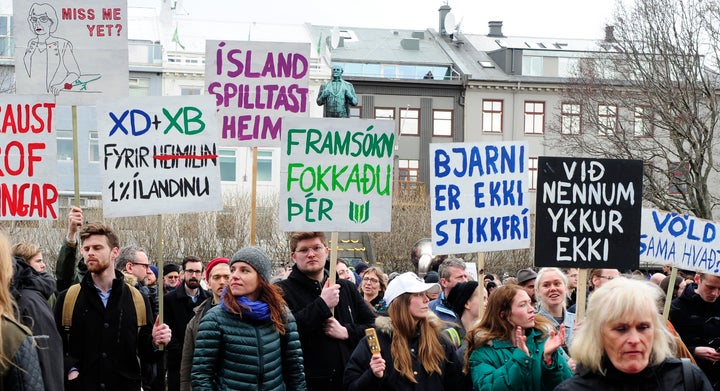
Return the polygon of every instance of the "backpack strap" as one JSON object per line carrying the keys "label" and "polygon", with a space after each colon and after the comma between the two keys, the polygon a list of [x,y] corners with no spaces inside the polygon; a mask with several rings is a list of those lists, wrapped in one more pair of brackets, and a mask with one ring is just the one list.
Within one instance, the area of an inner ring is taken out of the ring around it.
{"label": "backpack strap", "polygon": [[67,333],[72,325],[72,318],[75,306],[80,290],[80,283],[71,285],[68,289],[63,303],[62,320],[61,319],[62,326]]}
{"label": "backpack strap", "polygon": [[147,325],[147,316],[146,309],[143,297],[140,291],[134,287],[127,285],[132,295],[134,305],[136,312],[137,323],[138,329],[142,327]]}

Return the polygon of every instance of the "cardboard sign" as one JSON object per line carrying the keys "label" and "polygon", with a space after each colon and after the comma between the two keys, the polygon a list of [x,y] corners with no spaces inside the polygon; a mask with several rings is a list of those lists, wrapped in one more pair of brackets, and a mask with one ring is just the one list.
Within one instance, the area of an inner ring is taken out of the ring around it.
{"label": "cardboard sign", "polygon": [[49,2],[13,0],[14,18],[16,87],[19,94],[53,94],[58,105],[93,105],[101,99],[128,97],[128,31],[127,0],[60,0]]}
{"label": "cardboard sign", "polygon": [[434,255],[528,248],[530,244],[530,234],[531,230],[530,211],[527,205],[528,180],[527,163],[527,142],[501,142],[484,144],[454,143],[430,144],[431,168],[430,172],[432,243]]}
{"label": "cardboard sign", "polygon": [[149,97],[126,99],[98,105],[98,128],[103,179],[103,212],[106,217],[117,217],[222,210],[222,205],[218,144],[218,133],[215,108],[209,96],[182,96],[178,97]]}
{"label": "cardboard sign", "polygon": [[57,145],[53,120],[55,105],[48,96],[34,96],[0,95],[0,115],[2,122],[0,129],[0,220],[21,220],[58,219],[57,161],[56,150]]}
{"label": "cardboard sign", "polygon": [[642,184],[642,160],[628,160],[546,157],[539,157],[536,208],[537,215],[535,249],[535,266],[594,268],[636,269],[639,264],[639,251]]}
{"label": "cardboard sign", "polygon": [[309,71],[310,43],[288,43],[229,41],[211,41],[206,42],[206,64],[205,77],[207,94],[214,97],[220,117],[221,144],[225,146],[280,146],[282,123],[282,117],[307,117],[309,112],[308,105],[315,102],[309,99]]}
{"label": "cardboard sign", "polygon": [[714,222],[691,216],[657,210],[644,207],[642,211],[642,233],[640,243],[640,260],[659,265],[671,264],[677,268],[711,274],[720,275],[720,225]]}
{"label": "cardboard sign", "polygon": [[386,120],[298,118],[283,118],[284,138],[281,155],[280,230],[288,231],[389,232],[391,226],[393,155],[395,142],[394,121]]}

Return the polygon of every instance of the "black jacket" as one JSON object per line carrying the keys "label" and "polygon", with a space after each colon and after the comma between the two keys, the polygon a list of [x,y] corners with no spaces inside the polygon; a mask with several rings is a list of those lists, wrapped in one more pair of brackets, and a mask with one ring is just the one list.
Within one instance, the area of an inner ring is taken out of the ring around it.
{"label": "black jacket", "polygon": [[[361,391],[365,390],[382,391],[418,391],[425,390],[429,391],[460,390],[462,363],[456,358],[453,344],[443,335],[438,335],[445,352],[446,359],[439,365],[443,374],[431,373],[425,371],[418,360],[417,355],[419,348],[419,333],[408,341],[411,351],[412,363],[417,383],[413,383],[394,369],[393,358],[391,354],[392,330],[390,318],[386,317],[379,317],[376,322],[376,328],[382,356],[385,361],[386,368],[384,372],[383,378],[376,378],[369,366],[372,354],[369,349],[366,339],[361,340],[352,355],[346,367],[344,379],[347,391]],[[437,318],[435,322],[441,322]]]}
{"label": "black jacket", "polygon": [[19,311],[17,319],[32,331],[33,339],[37,345],[37,350],[45,391],[63,391],[62,341],[54,322],[53,312],[48,301],[55,292],[56,285],[55,280],[50,274],[38,272],[25,262],[22,258],[13,257],[14,272],[11,284],[11,291]]}
{"label": "black jacket", "polygon": [[72,326],[68,333],[62,328],[62,314],[66,290],[59,295],[55,308],[55,321],[63,340],[63,350],[65,354],[65,374],[72,368],[79,370],[79,377],[66,385],[67,390],[93,391],[98,390],[115,390],[120,391],[139,390],[141,386],[141,374],[138,356],[145,362],[151,362],[158,359],[152,341],[153,320],[149,301],[144,297],[147,325],[138,330],[135,307],[130,289],[134,289],[126,284],[122,273],[115,271],[115,276],[106,309],[91,279],[91,273],[87,273],[80,282],[81,288],[73,311]]}
{"label": "black jacket", "polygon": [[695,356],[694,351],[697,346],[709,346],[720,349],[720,300],[710,303],[705,301],[694,291],[699,287],[694,283],[687,286],[680,297],[673,300],[669,316],[670,320],[688,349],[695,357],[699,367],[703,370],[713,384],[720,382],[720,367],[708,361]]}
{"label": "black jacket", "polygon": [[191,297],[187,295],[185,288],[184,283],[174,290],[164,295],[164,321],[170,328],[172,332],[172,336],[171,340],[167,346],[167,369],[172,370],[179,371],[186,327],[195,314],[193,309],[211,296],[209,292],[200,287],[197,289],[199,290],[197,302],[193,302]]}
{"label": "black jacket", "polygon": [[637,374],[632,375],[618,371],[608,362],[607,370],[604,376],[596,372],[591,372],[582,366],[578,366],[577,373],[557,386],[554,391],[582,391],[587,390],[610,391],[671,391],[682,390],[713,391],[711,385],[701,370],[696,366],[691,364],[692,370],[691,377],[695,385],[684,385],[684,375],[681,360],[676,358],[668,358],[657,366],[649,367]]}
{"label": "black jacket", "polygon": [[327,274],[322,284],[309,278],[294,266],[288,278],[277,283],[283,291],[283,295],[296,320],[303,353],[306,378],[308,390],[343,390],[342,378],[345,365],[358,342],[364,335],[364,330],[373,326],[374,315],[352,282],[340,279],[335,282],[341,285],[339,304],[334,308],[334,316],[338,322],[348,329],[349,336],[348,340],[338,340],[325,335],[323,328],[325,323],[333,314],[320,296]]}

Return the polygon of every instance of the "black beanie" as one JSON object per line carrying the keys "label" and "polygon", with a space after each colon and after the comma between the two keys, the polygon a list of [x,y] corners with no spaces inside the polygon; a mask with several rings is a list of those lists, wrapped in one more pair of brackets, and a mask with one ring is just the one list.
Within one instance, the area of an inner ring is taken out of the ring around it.
{"label": "black beanie", "polygon": [[476,281],[465,282],[456,284],[450,291],[447,298],[447,302],[453,311],[457,314],[458,318],[461,318],[465,309],[465,305],[479,285]]}

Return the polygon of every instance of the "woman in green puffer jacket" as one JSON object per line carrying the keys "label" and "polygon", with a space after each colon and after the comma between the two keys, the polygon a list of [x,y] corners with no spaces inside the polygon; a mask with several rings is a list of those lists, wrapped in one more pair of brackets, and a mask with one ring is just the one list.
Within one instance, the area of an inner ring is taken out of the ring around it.
{"label": "woman in green puffer jacket", "polygon": [[230,260],[231,281],[221,296],[220,305],[210,309],[202,319],[198,331],[191,375],[193,391],[214,390],[278,390],[306,390],[302,353],[296,324],[277,287],[270,284],[271,261],[260,247],[245,247],[234,254]]}

